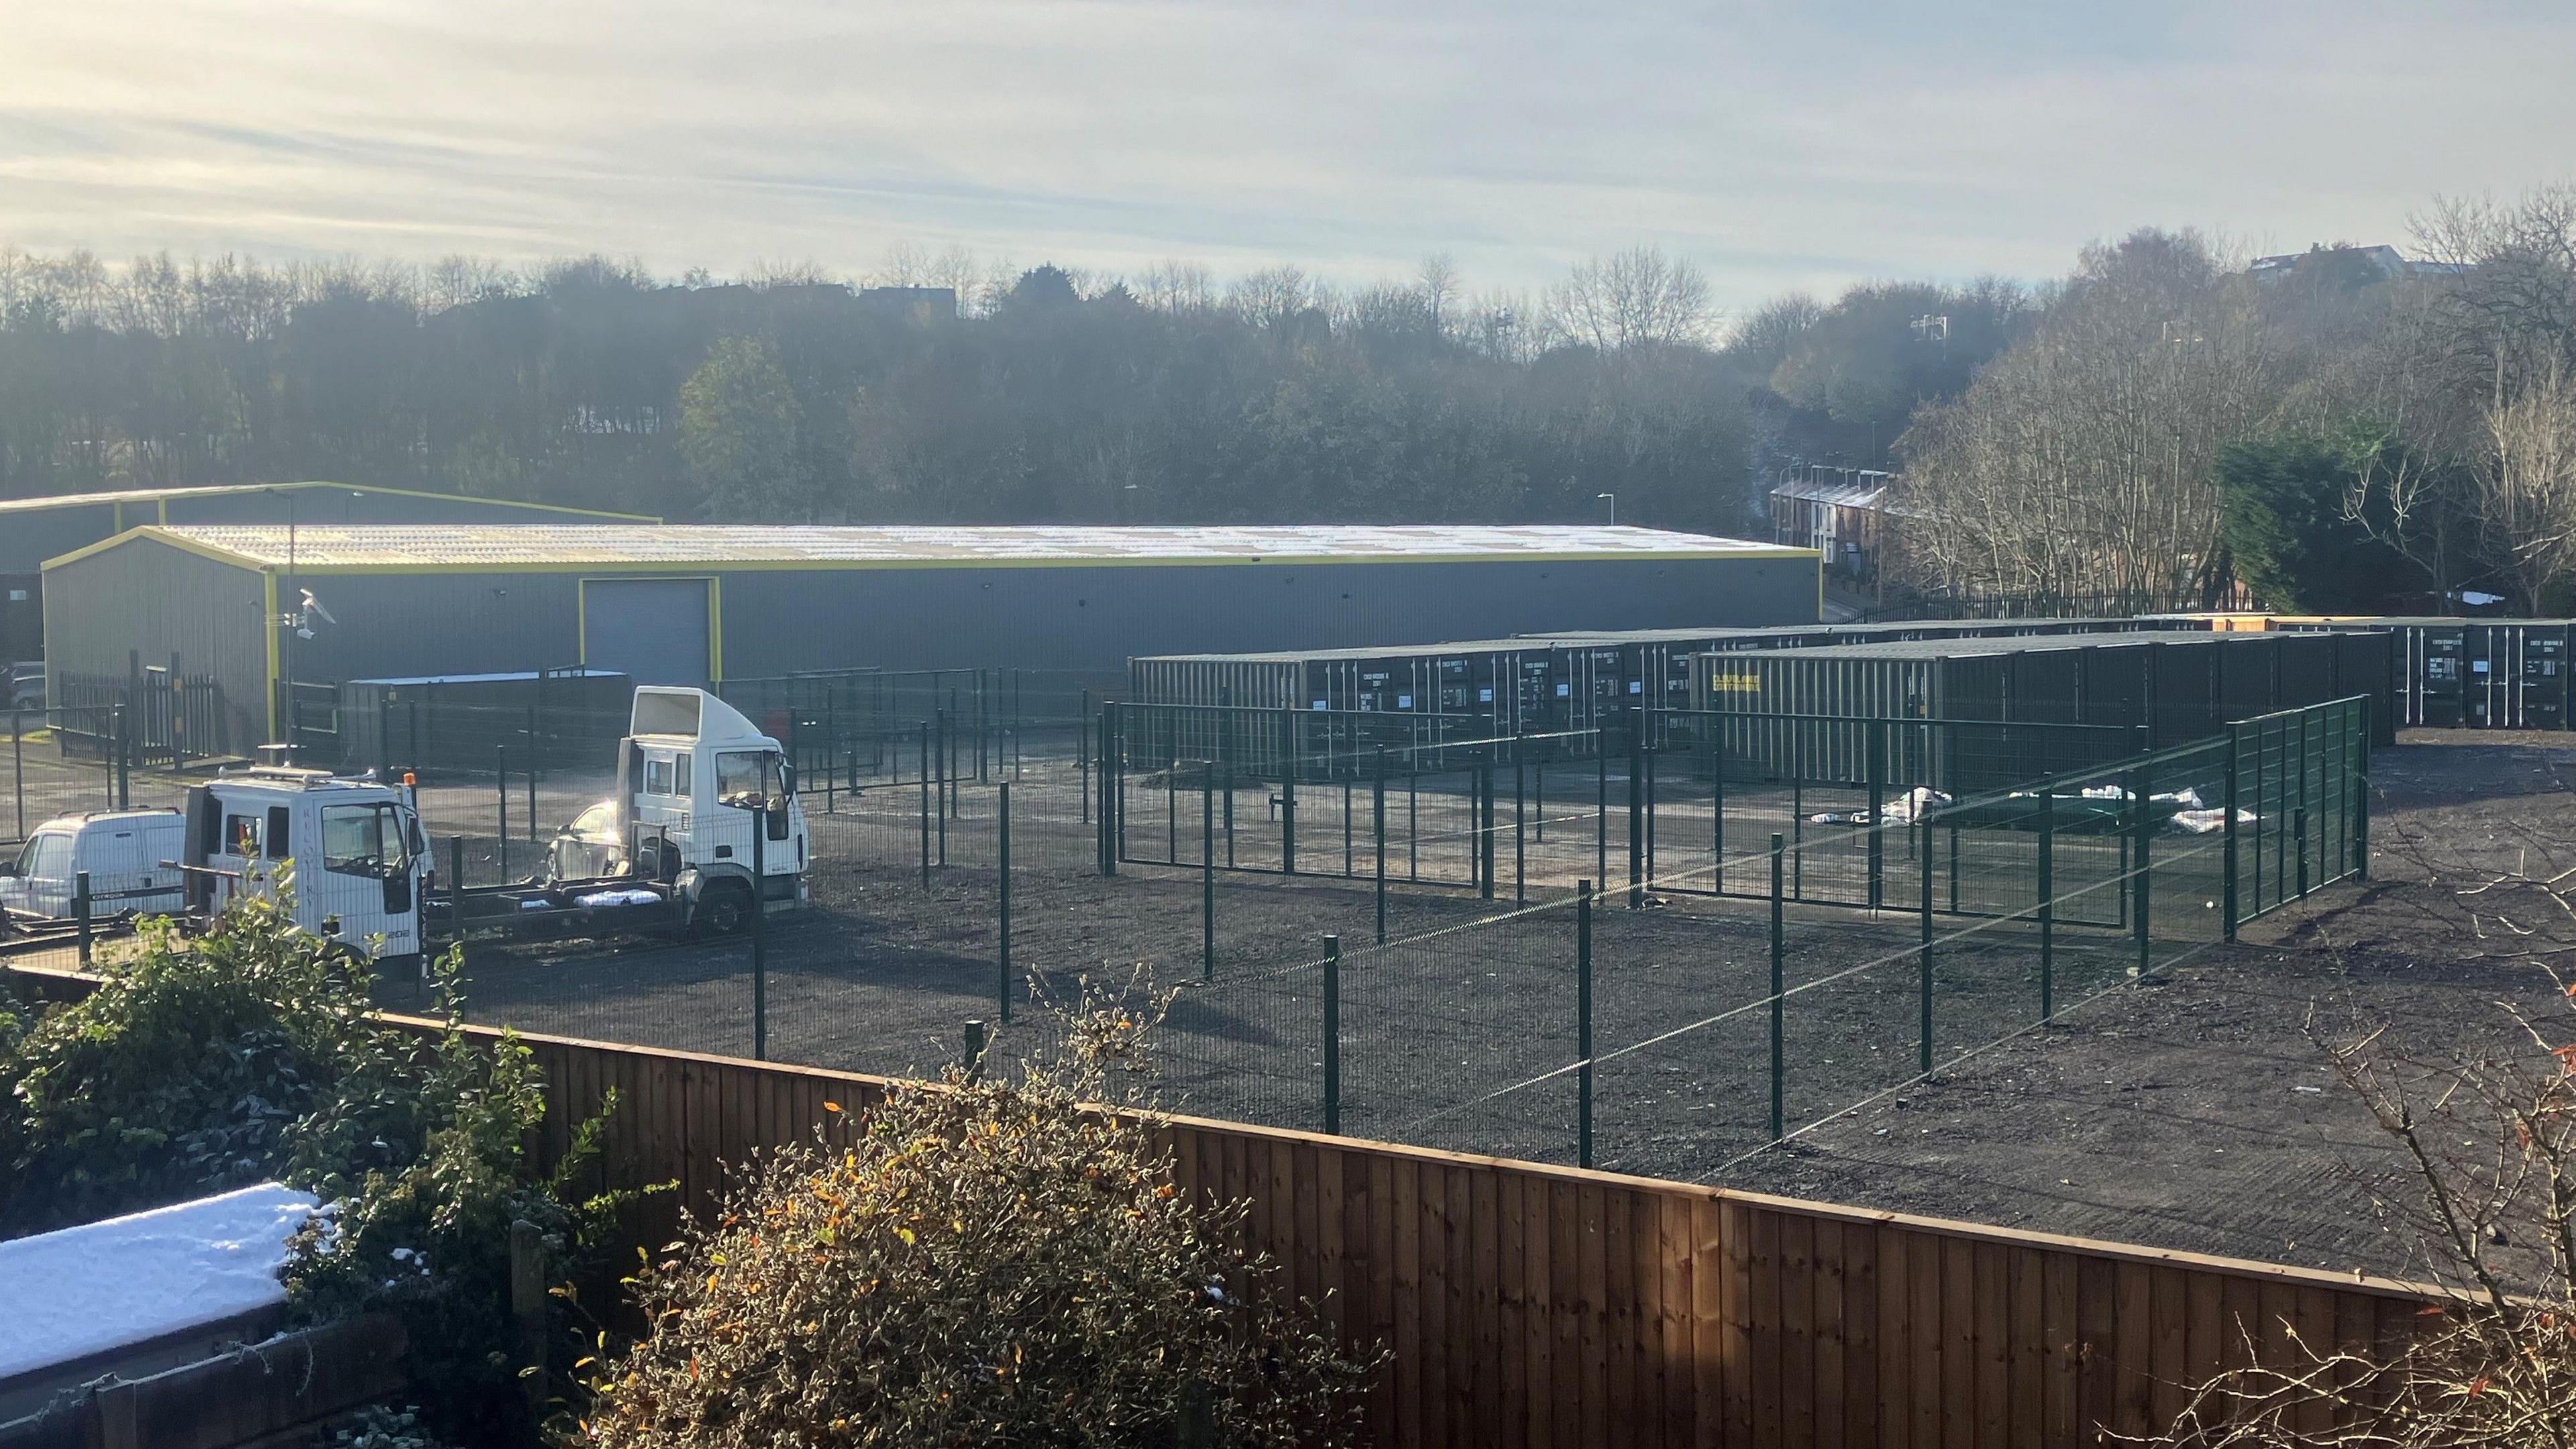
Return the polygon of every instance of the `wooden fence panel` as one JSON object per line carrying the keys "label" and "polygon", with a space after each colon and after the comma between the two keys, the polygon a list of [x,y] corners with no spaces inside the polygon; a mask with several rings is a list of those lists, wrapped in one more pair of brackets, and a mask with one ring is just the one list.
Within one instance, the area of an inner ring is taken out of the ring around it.
{"label": "wooden fence panel", "polygon": [[[1608,1442],[1764,1449],[1881,1445],[1918,1449],[2069,1449],[2164,1428],[2195,1383],[2247,1362],[2294,1365],[2301,1346],[2365,1348],[2402,1342],[2434,1295],[2419,1286],[1191,1118],[1155,1119],[1181,1187],[1248,1205],[1241,1239],[1273,1256],[1296,1291],[1321,1301],[1351,1343],[1392,1351],[1371,1410],[1380,1443],[1566,1448]],[[623,1225],[631,1245],[659,1249],[686,1210],[710,1207],[729,1170],[756,1152],[810,1139],[829,1102],[860,1113],[883,1096],[884,1081],[854,1075],[556,1038],[525,1037],[549,1090],[550,1118],[532,1146],[551,1160],[612,1087],[620,1096],[595,1179],[618,1188],[677,1182],[631,1207]]]}

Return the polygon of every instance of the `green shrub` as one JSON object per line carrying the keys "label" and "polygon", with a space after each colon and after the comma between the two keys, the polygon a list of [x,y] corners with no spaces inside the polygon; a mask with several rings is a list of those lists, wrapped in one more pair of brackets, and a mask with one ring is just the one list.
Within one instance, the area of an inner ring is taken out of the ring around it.
{"label": "green shrub", "polygon": [[[0,1234],[19,1235],[131,1212],[272,1178],[330,1180],[417,1155],[417,1108],[398,1093],[409,1045],[368,1020],[367,972],[319,939],[296,932],[275,905],[254,901],[238,905],[200,939],[183,939],[167,919],[146,922],[136,953],[101,969],[105,978],[89,998],[43,1013],[4,1058],[14,1108],[8,1195],[0,1201]],[[309,1121],[360,1126],[365,1129],[314,1133]]]}
{"label": "green shrub", "polygon": [[1137,1062],[1138,1017],[1092,1011],[1072,1050],[1029,1063],[1015,1084],[948,1079],[897,1088],[885,1103],[747,1169],[713,1218],[697,1223],[633,1281],[654,1325],[650,1337],[602,1367],[584,1442],[633,1449],[769,1445],[1146,1445],[1172,1442],[1184,1413],[1205,1413],[1218,1443],[1243,1446],[1336,1443],[1354,1434],[1370,1368],[1343,1355],[1311,1304],[1285,1302],[1271,1265],[1234,1247],[1242,1209],[1198,1206],[1176,1189],[1140,1118],[1098,1112],[1105,1065]]}
{"label": "green shrub", "polygon": [[147,923],[134,954],[108,966],[90,997],[46,1012],[0,1053],[13,1107],[0,1126],[9,1186],[0,1203],[0,1231],[23,1233],[135,1211],[272,1178],[316,1194],[325,1208],[294,1241],[286,1287],[301,1321],[323,1321],[361,1311],[391,1311],[404,1321],[411,1346],[408,1367],[435,1428],[466,1443],[506,1438],[525,1407],[506,1357],[509,1227],[519,1220],[539,1227],[554,1265],[574,1270],[592,1250],[614,1201],[569,1202],[564,1183],[596,1140],[599,1122],[586,1123],[555,1175],[538,1175],[523,1146],[544,1117],[543,1087],[524,1046],[508,1035],[488,1046],[461,1030],[455,953],[433,967],[445,1030],[429,1034],[392,1027],[371,1015],[371,965],[293,927],[287,910],[247,899],[193,939],[163,921]]}

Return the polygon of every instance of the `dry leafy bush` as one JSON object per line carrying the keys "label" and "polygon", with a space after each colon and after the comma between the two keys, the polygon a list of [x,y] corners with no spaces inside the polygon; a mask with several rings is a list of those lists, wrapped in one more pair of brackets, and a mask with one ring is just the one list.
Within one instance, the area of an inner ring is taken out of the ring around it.
{"label": "dry leafy bush", "polygon": [[1127,1011],[1091,990],[1065,1017],[1064,1046],[1032,1056],[1007,1083],[952,1070],[942,1082],[902,1086],[863,1114],[842,1114],[809,1146],[769,1156],[748,1170],[711,1221],[695,1222],[633,1281],[653,1320],[651,1337],[600,1366],[586,1441],[632,1449],[666,1446],[1323,1444],[1352,1437],[1371,1368],[1344,1355],[1311,1304],[1286,1302],[1270,1265],[1233,1247],[1242,1209],[1194,1205],[1172,1185],[1142,1115],[1093,1107],[1142,1069],[1141,1037],[1160,1010]]}

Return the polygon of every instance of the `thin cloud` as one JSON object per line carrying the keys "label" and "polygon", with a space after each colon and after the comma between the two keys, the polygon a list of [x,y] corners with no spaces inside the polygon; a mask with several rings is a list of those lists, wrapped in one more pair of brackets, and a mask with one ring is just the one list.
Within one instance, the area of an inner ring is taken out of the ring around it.
{"label": "thin cloud", "polygon": [[1386,7],[979,0],[925,7],[772,0],[751,4],[286,3],[282,0],[86,0],[21,8],[0,67],[0,241],[41,248],[494,253],[513,260],[603,250],[670,271],[797,255],[857,273],[905,240],[1120,272],[1175,254],[1235,269],[1286,257],[1325,275],[1371,276],[1447,249],[1478,283],[1539,284],[1582,255],[1645,239],[1700,260],[1730,307],[1779,289],[1895,274],[2052,273],[2085,241],[2149,223],[2217,225],[2283,240],[2403,240],[2404,217],[2434,192],[2510,191],[2569,172],[2576,20],[2562,4],[2073,7],[1977,0],[1935,8],[1879,0],[1686,8],[1505,4]]}

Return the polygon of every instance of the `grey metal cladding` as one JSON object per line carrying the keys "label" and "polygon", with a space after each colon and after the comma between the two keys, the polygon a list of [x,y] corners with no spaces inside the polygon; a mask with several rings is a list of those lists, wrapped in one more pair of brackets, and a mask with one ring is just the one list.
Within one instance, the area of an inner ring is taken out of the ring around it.
{"label": "grey metal cladding", "polygon": [[234,717],[237,741],[263,738],[266,711],[265,596],[260,574],[145,538],[136,538],[47,573],[45,580],[48,670],[123,677],[137,658],[144,665],[166,664],[177,655],[183,674],[210,674],[220,682]]}
{"label": "grey metal cladding", "polygon": [[[315,639],[298,643],[296,676],[316,680],[535,670],[579,663],[578,577],[571,574],[315,574],[301,580],[339,621],[315,626]],[[293,580],[280,577],[281,605],[293,599]]]}
{"label": "grey metal cladding", "polygon": [[[0,573],[38,573],[44,560],[71,552],[115,534],[116,507],[102,503],[57,508],[14,510],[0,520]],[[143,521],[149,521],[148,505]]]}
{"label": "grey metal cladding", "polygon": [[1362,564],[1082,566],[1031,568],[913,568],[723,573],[724,673],[734,679],[837,666],[912,668],[985,663],[1115,671],[1137,655],[1324,649],[1535,630],[1640,628],[1686,619],[1740,620],[1746,625],[1812,622],[1816,611],[1815,564],[1808,558],[1372,562]]}

